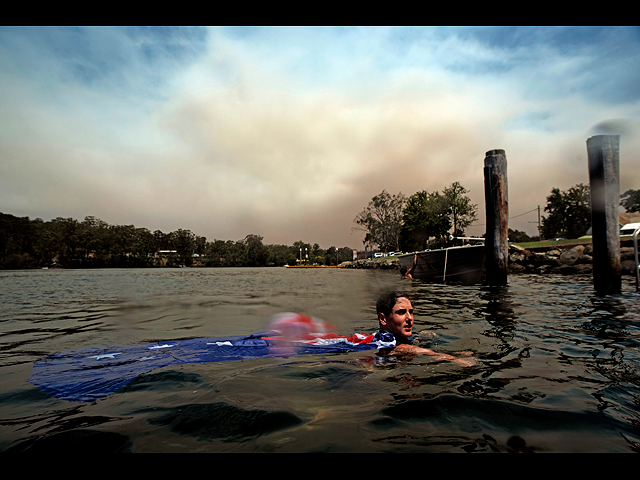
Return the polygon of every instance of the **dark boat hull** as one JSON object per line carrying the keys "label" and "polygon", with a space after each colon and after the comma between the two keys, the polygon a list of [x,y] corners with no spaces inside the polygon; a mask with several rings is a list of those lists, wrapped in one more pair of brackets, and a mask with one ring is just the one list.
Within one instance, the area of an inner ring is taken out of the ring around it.
{"label": "dark boat hull", "polygon": [[[484,280],[485,272],[484,262],[485,256],[483,244],[476,246],[454,247],[446,249],[417,252],[417,264],[412,276],[414,278],[436,283],[479,284]],[[407,254],[399,257],[400,266],[409,269],[413,266],[414,254]]]}

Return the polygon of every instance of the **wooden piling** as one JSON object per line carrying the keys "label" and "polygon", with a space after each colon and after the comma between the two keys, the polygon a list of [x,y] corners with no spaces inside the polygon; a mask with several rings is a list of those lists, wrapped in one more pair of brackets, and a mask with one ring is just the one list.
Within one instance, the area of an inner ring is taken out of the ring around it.
{"label": "wooden piling", "polygon": [[504,150],[492,150],[487,152],[484,161],[485,202],[486,208],[485,264],[486,272],[486,282],[490,285],[507,285],[508,259],[508,197],[507,162]]}
{"label": "wooden piling", "polygon": [[594,286],[597,293],[602,294],[615,294],[621,291],[620,231],[619,220],[620,187],[619,176],[619,135],[598,135],[587,139],[588,160],[592,221],[593,271]]}

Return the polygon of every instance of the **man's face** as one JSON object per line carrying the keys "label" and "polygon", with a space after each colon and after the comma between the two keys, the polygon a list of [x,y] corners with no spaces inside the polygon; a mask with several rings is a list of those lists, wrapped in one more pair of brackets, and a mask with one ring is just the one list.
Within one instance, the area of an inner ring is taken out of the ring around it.
{"label": "man's face", "polygon": [[389,316],[379,313],[379,321],[383,329],[398,336],[407,337],[411,336],[414,319],[413,318],[413,310],[411,302],[406,298],[402,297],[398,299]]}

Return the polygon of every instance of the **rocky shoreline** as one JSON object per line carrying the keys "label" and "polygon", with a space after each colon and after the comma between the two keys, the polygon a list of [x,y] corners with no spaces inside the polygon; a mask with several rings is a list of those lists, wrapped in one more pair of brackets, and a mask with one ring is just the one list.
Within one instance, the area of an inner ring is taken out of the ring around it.
{"label": "rocky shoreline", "polygon": [[361,259],[348,262],[344,262],[340,265],[345,268],[368,269],[399,269],[399,263],[397,258],[391,259],[385,258],[380,259]]}
{"label": "rocky shoreline", "polygon": [[[590,243],[563,247],[558,247],[542,252],[537,252],[513,245],[509,246],[509,273],[538,273],[543,274],[547,273],[570,274],[589,274],[593,272],[593,248]],[[620,247],[621,275],[635,275],[634,247]]]}
{"label": "rocky shoreline", "polygon": [[[591,244],[580,244],[578,245],[559,246],[543,251],[530,250],[516,245],[509,245],[509,274],[550,274],[561,274],[565,275],[576,274],[590,274],[593,270],[593,248]],[[399,269],[399,264],[397,258],[390,259],[383,258],[381,259],[365,259],[345,262],[344,267],[365,269]],[[621,247],[620,251],[621,259],[621,274],[626,275],[635,275],[635,260],[633,247]]]}

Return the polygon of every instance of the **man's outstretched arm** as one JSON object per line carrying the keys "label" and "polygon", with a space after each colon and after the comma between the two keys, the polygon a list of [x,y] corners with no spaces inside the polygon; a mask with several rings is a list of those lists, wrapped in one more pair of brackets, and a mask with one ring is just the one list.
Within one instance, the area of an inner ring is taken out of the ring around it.
{"label": "man's outstretched arm", "polygon": [[440,360],[448,361],[467,367],[474,366],[476,363],[474,357],[462,357],[462,358],[442,353],[435,352],[432,350],[407,344],[402,344],[395,347],[389,354],[392,355],[428,355]]}

